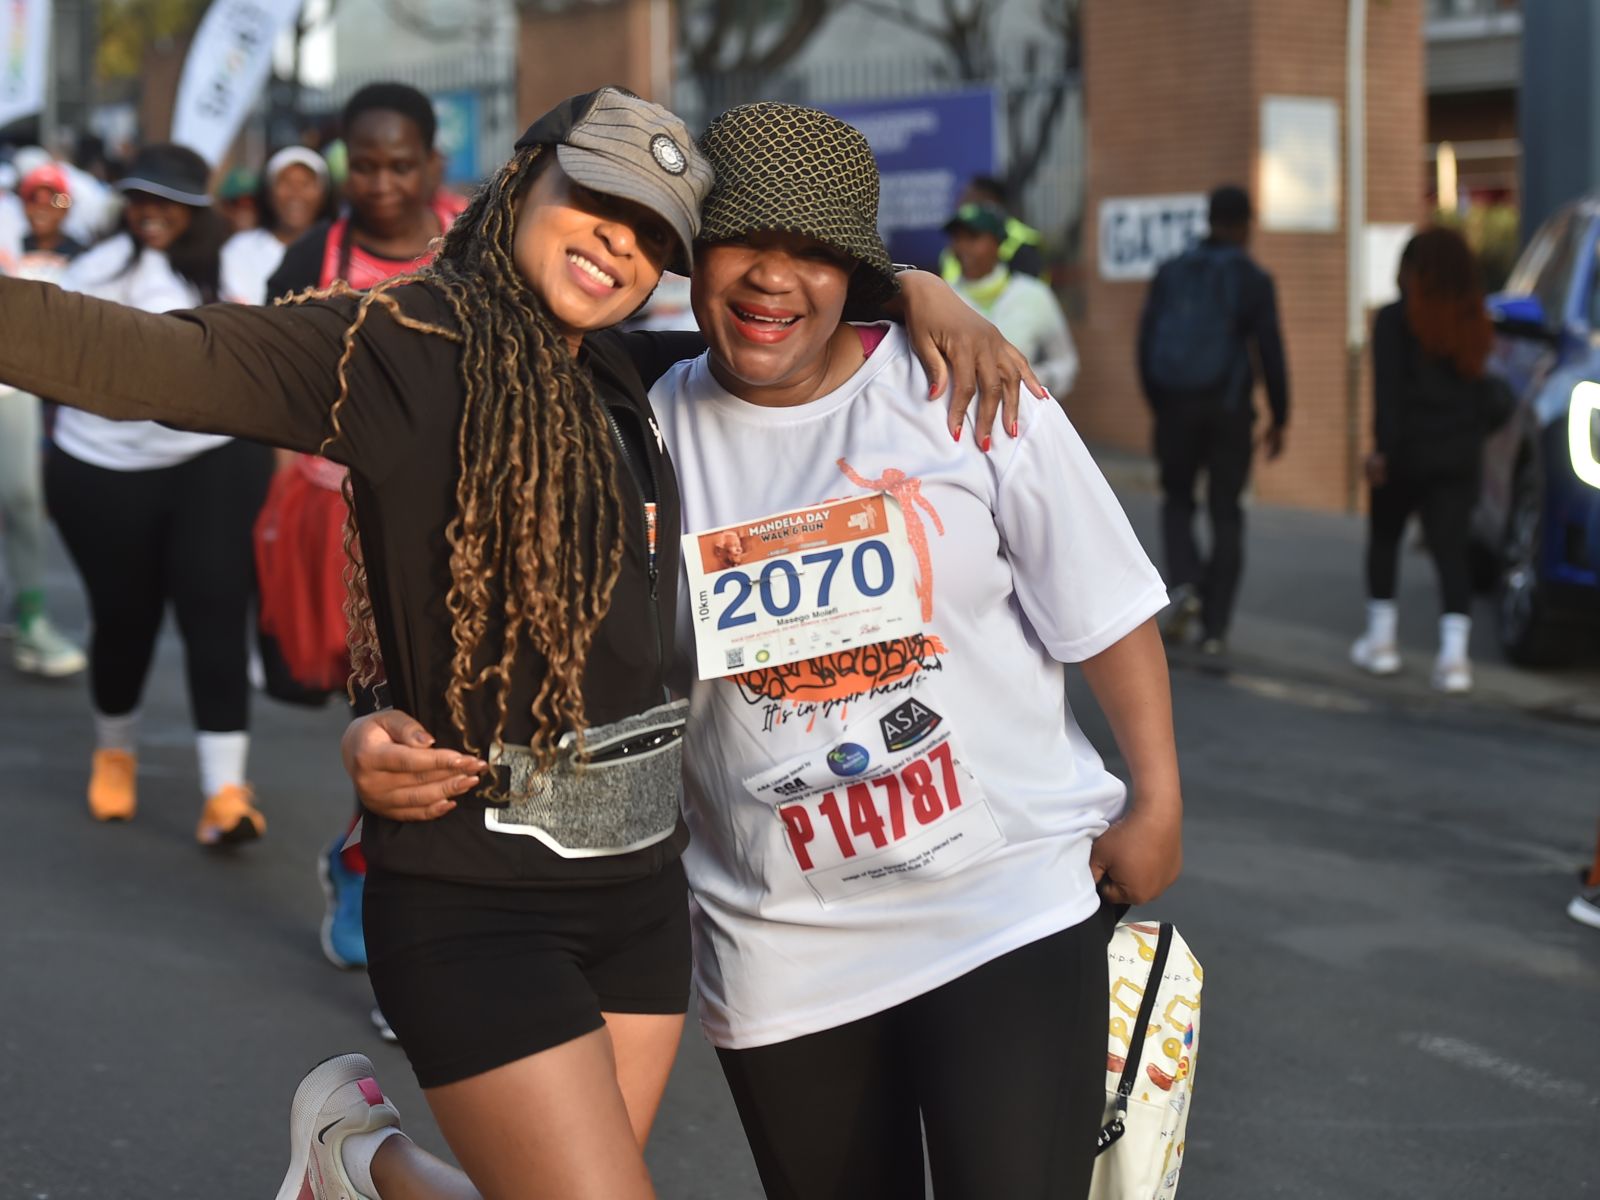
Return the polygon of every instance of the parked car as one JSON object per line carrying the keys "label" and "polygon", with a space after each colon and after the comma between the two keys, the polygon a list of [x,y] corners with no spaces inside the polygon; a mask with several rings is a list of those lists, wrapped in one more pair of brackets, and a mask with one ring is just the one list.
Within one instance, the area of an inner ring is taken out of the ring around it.
{"label": "parked car", "polygon": [[1474,521],[1475,556],[1482,572],[1497,584],[1498,636],[1509,658],[1524,665],[1559,663],[1600,628],[1600,198],[1598,194],[1565,207],[1544,224],[1520,257],[1504,289],[1488,300],[1497,333],[1489,368],[1507,380],[1518,400],[1514,416],[1487,446],[1482,496]]}

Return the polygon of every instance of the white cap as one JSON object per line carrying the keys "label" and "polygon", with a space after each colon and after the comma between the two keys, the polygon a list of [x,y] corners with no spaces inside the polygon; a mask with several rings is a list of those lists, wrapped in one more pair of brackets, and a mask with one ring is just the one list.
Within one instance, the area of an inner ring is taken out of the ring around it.
{"label": "white cap", "polygon": [[270,184],[286,168],[291,165],[301,165],[312,171],[325,186],[329,180],[329,169],[323,157],[311,149],[301,146],[289,146],[279,151],[268,160],[265,169],[265,176]]}

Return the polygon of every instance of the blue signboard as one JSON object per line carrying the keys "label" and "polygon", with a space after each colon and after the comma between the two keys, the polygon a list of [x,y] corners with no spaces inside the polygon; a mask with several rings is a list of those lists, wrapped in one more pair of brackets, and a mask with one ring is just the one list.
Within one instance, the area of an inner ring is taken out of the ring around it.
{"label": "blue signboard", "polygon": [[437,122],[437,148],[445,162],[445,182],[450,183],[475,183],[483,177],[478,160],[480,117],[482,109],[480,94],[474,91],[465,90],[440,93],[433,100]]}
{"label": "blue signboard", "polygon": [[974,175],[995,175],[997,162],[997,101],[993,89],[974,90],[866,102],[825,105],[828,111],[860,129],[872,146],[882,177],[879,224],[894,261],[934,267],[947,239],[941,227],[952,214],[961,191]]}

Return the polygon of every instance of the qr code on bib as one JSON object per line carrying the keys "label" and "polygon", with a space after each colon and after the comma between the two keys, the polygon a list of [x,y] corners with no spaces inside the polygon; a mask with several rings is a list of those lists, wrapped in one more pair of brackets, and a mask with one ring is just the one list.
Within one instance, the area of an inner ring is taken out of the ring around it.
{"label": "qr code on bib", "polygon": [[744,648],[735,648],[725,650],[726,668],[730,670],[743,669],[744,665]]}

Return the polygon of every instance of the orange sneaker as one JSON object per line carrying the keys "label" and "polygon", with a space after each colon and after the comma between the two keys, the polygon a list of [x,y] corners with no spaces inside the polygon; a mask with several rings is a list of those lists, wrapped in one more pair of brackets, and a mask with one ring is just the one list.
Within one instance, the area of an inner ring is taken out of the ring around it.
{"label": "orange sneaker", "polygon": [[197,840],[203,845],[212,846],[252,841],[263,836],[267,828],[264,816],[254,807],[252,791],[245,785],[227,785],[209,798],[204,807],[196,831]]}
{"label": "orange sneaker", "polygon": [[136,810],[136,757],[132,752],[119,749],[100,749],[93,753],[91,779],[88,786],[87,797],[91,814],[96,821],[131,820]]}

